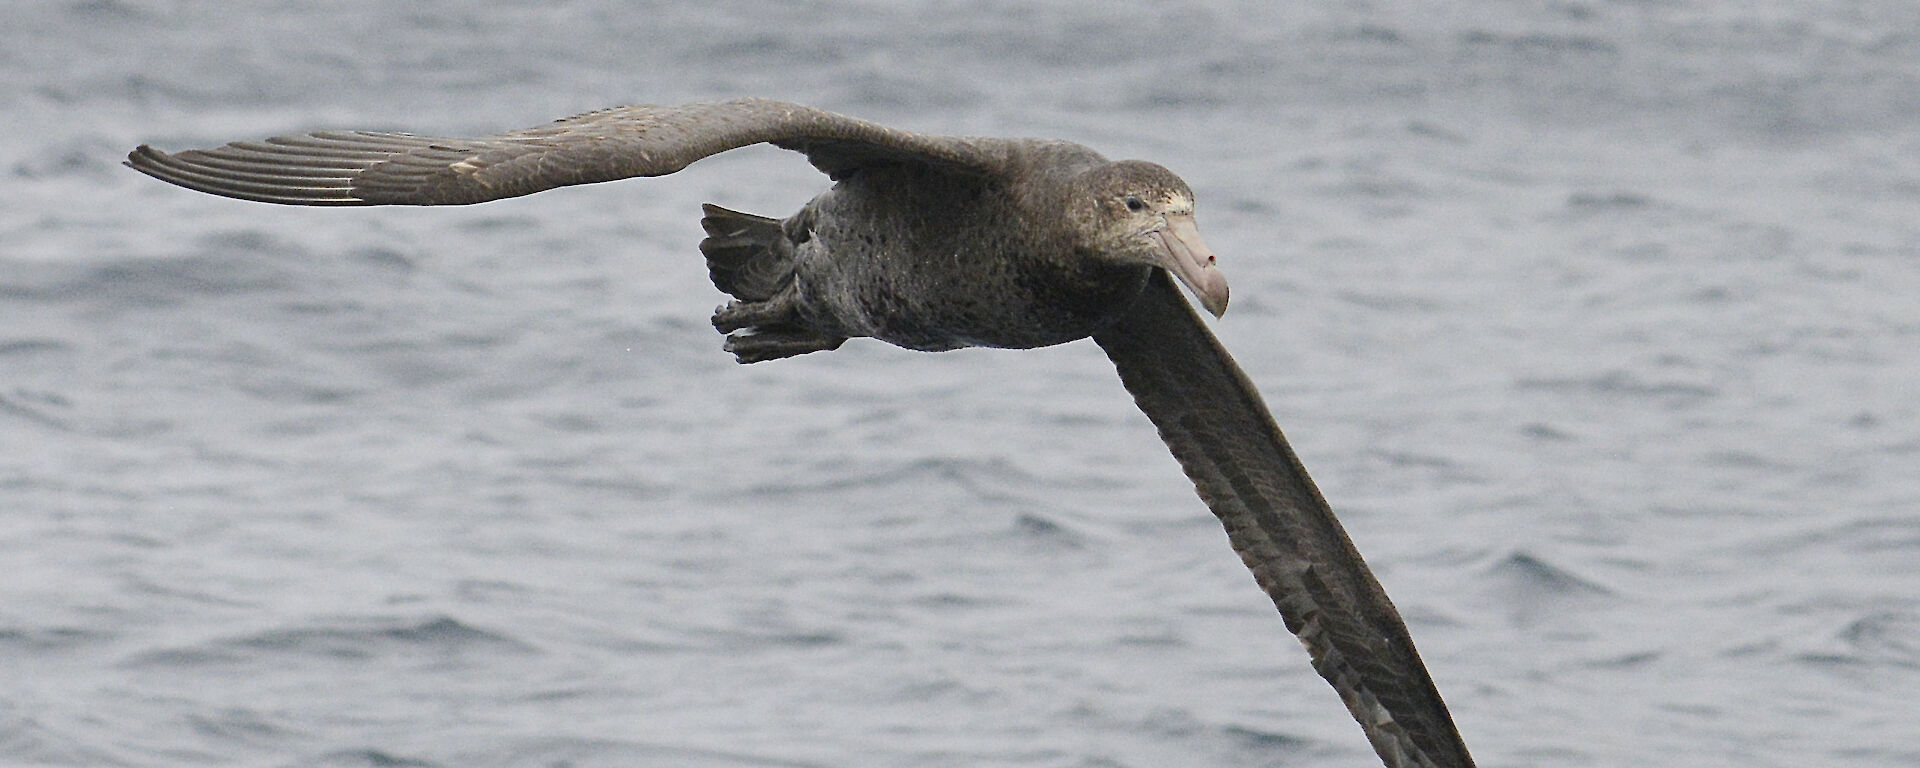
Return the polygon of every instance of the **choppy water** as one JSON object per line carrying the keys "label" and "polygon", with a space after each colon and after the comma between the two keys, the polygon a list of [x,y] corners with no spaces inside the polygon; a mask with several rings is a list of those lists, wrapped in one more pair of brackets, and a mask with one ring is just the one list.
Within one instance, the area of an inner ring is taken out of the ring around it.
{"label": "choppy water", "polygon": [[563,191],[467,209],[311,210],[238,203],[171,189],[116,164],[138,142],[176,149],[334,126],[484,133],[614,104],[765,94],[927,131],[1066,137],[1173,167],[1197,189],[1202,225],[1234,284],[1235,307],[1218,326],[1395,598],[1482,766],[1911,766],[1920,757],[1920,12],[1906,2],[1810,3],[1374,3],[1309,10],[1265,3],[493,3],[440,8],[384,3],[48,2],[10,5],[0,43],[0,692],[0,764],[26,766],[1369,766],[1375,759],[1090,343],[1034,352],[907,353],[870,342],[776,364],[736,367],[705,322],[717,300],[696,254],[698,202],[784,215],[824,185],[800,158],[762,149],[708,160],[673,178]]}

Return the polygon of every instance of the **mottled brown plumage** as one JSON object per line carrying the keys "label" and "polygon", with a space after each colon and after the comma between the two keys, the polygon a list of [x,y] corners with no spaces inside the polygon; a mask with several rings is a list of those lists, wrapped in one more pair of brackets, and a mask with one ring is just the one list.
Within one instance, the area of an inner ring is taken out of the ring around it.
{"label": "mottled brown plumage", "polygon": [[1227,532],[1229,539],[1389,767],[1466,768],[1471,760],[1396,611],[1285,441],[1255,390],[1168,278],[1178,278],[1216,315],[1225,310],[1226,286],[1193,223],[1193,194],[1177,175],[1141,161],[1110,162],[1089,148],[1066,142],[919,135],[788,103],[748,99],[677,106],[631,106],[594,112],[534,128],[467,140],[372,132],[325,132],[169,154],[141,146],[127,160],[137,170],[191,189],[242,199],[300,205],[468,204],[523,195],[556,187],[672,173],[705,156],[760,142],[798,151],[837,182],[791,217],[777,220],[706,206],[704,251],[715,285],[736,298],[713,317],[738,360],[753,362],[836,348],[849,337],[872,337],[917,350],[941,350],[967,346],[1035,347],[1094,337]]}

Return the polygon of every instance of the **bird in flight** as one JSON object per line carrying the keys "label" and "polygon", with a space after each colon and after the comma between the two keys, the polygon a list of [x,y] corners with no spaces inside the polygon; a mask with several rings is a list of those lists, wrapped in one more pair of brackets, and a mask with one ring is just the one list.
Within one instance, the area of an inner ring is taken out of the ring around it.
{"label": "bird in flight", "polygon": [[791,216],[779,220],[704,205],[702,250],[714,285],[734,298],[712,316],[727,351],[745,364],[834,349],[850,338],[870,337],[915,350],[938,351],[965,347],[1036,348],[1090,337],[1107,353],[1129,391],[1227,532],[1228,539],[1389,768],[1468,768],[1474,764],[1401,618],[1290,447],[1255,388],[1176,287],[1183,284],[1207,311],[1218,317],[1228,306],[1227,284],[1195,224],[1193,191],[1178,176],[1153,162],[1108,160],[1090,148],[1066,141],[922,135],[795,104],[759,98],[669,106],[643,105],[599,110],[536,127],[475,138],[433,137],[394,132],[330,131],[167,154],[143,145],[128,155],[128,166],[164,181],[215,195],[277,204],[328,206],[473,204],[568,186],[673,173],[706,156],[762,142],[801,153],[835,183]]}

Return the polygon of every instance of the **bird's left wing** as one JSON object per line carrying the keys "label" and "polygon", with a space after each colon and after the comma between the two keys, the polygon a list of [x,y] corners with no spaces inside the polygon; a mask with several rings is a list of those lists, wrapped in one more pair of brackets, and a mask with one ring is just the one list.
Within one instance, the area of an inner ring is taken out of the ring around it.
{"label": "bird's left wing", "polygon": [[213,149],[165,153],[142,144],[127,157],[129,167],[171,183],[215,195],[279,204],[333,206],[469,204],[530,194],[563,186],[671,174],[704,157],[752,144],[770,143],[807,154],[816,167],[836,177],[874,162],[912,162],[964,172],[992,170],[994,141],[913,133],[800,105],[764,99],[739,99],[669,106],[641,105],[600,110],[527,129],[474,138],[453,138],[370,131],[332,131],[227,144]]}
{"label": "bird's left wing", "polygon": [[1289,446],[1254,387],[1192,309],[1164,271],[1158,269],[1144,291],[1112,325],[1094,334],[1143,412],[1152,421],[1205,502],[1223,523],[1232,545],[1277,606],[1286,625],[1308,649],[1315,669],[1331,683],[1389,768],[1472,768],[1472,760],[1400,617]]}

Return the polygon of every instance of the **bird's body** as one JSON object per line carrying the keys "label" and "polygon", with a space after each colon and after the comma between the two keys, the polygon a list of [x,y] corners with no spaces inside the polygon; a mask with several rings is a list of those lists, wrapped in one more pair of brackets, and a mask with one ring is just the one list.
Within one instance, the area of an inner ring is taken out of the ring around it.
{"label": "bird's body", "polygon": [[911,164],[891,164],[849,172],[781,225],[782,242],[771,243],[774,253],[790,253],[794,306],[804,325],[831,337],[871,337],[914,350],[939,351],[966,347],[1033,348],[1087,338],[1142,288],[1151,268],[1145,264],[1115,264],[1085,257],[1075,231],[1058,224],[1081,175],[1108,162],[1088,149],[1051,142],[1007,141],[999,154],[1007,160],[1005,174],[962,174]]}
{"label": "bird's body", "polygon": [[1398,614],[1279,432],[1256,391],[1172,284],[1177,278],[1216,316],[1226,309],[1227,287],[1194,224],[1192,191],[1166,168],[1140,161],[1112,161],[1070,142],[933,136],[905,132],[797,105],[749,99],[674,106],[633,106],[590,113],[538,127],[470,140],[372,132],[326,132],[168,155],[143,146],[128,156],[135,169],[189,188],[241,199],[302,205],[465,204],[516,196],[561,186],[673,173],[704,156],[760,142],[803,152],[835,185],[780,221],[707,205],[702,246],[715,286],[735,297],[712,318],[740,362],[755,362],[836,348],[848,338],[871,337],[911,349],[935,351],[971,346],[1030,348],[1094,337],[1225,529],[1234,546],[1389,766],[1464,768],[1473,763]]}

